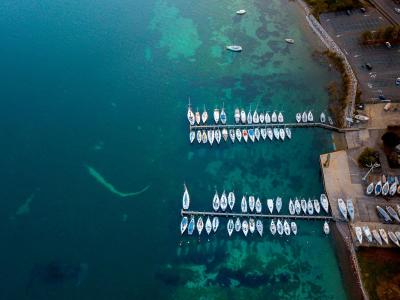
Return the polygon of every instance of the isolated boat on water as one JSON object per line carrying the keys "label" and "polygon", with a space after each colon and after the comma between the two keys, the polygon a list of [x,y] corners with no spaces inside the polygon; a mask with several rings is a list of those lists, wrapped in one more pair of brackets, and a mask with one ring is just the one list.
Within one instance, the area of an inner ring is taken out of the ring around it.
{"label": "isolated boat on water", "polygon": [[213,203],[212,201],[214,211],[218,211],[220,206],[220,201],[217,191],[216,191],[213,198]]}
{"label": "isolated boat on water", "polygon": [[275,111],[274,111],[271,116],[271,121],[272,123],[276,123],[277,121],[277,115]]}
{"label": "isolated boat on water", "polygon": [[268,199],[267,202],[267,206],[271,214],[273,213],[274,206],[274,202],[273,199]]}
{"label": "isolated boat on water", "polygon": [[258,197],[255,204],[255,208],[257,213],[261,213],[262,211],[262,204],[259,198]]}
{"label": "isolated boat on water", "polygon": [[339,198],[338,201],[338,206],[339,210],[344,218],[345,219],[347,220],[347,210],[346,205],[343,200],[344,199]]}
{"label": "isolated boat on water", "polygon": [[399,247],[400,247],[400,245],[399,241],[396,236],[392,231],[388,231],[388,235],[391,241]]}
{"label": "isolated boat on water", "polygon": [[227,227],[228,235],[231,236],[234,229],[234,223],[232,219],[229,219],[227,223]]}
{"label": "isolated boat on water", "polygon": [[279,218],[276,225],[277,229],[277,231],[279,235],[282,235],[284,231],[283,225],[280,220]]}
{"label": "isolated boat on water", "polygon": [[247,236],[249,228],[249,225],[247,221],[245,220],[243,220],[242,225],[242,231],[245,236]]}
{"label": "isolated boat on water", "polygon": [[182,199],[182,205],[183,209],[187,210],[189,208],[190,202],[190,198],[188,190],[185,184],[184,185],[184,191]]}
{"label": "isolated boat on water", "polygon": [[236,232],[240,232],[241,230],[241,222],[239,218],[237,218],[235,224],[235,230]]}
{"label": "isolated boat on water", "polygon": [[209,235],[212,230],[212,223],[209,217],[208,216],[205,224],[205,229],[208,235]]}
{"label": "isolated boat on water", "polygon": [[307,116],[307,121],[309,122],[313,122],[313,115],[311,111],[310,110]]}
{"label": "isolated boat on water", "polygon": [[270,227],[270,231],[272,235],[275,235],[276,231],[276,226],[273,219],[272,221],[271,219]]}
{"label": "isolated boat on water", "polygon": [[352,200],[353,199],[348,199],[347,202],[347,208],[348,214],[350,218],[351,221],[355,220],[354,219],[354,206]]}
{"label": "isolated boat on water", "polygon": [[289,208],[288,206],[289,210],[289,213],[292,215],[296,214],[295,213],[295,207],[293,202],[291,198],[289,202]]}
{"label": "isolated boat on water", "polygon": [[392,222],[392,220],[388,213],[382,208],[380,206],[376,206],[376,208],[380,217],[382,217],[386,223]]}
{"label": "isolated boat on water", "polygon": [[267,134],[270,140],[273,140],[273,136],[274,136],[272,129],[268,127],[266,130],[267,132]]}
{"label": "isolated boat on water", "polygon": [[230,46],[226,46],[226,49],[230,51],[236,52],[240,52],[242,51],[242,47],[238,45],[228,45]]}
{"label": "isolated boat on water", "polygon": [[325,194],[321,194],[320,199],[320,201],[321,205],[326,213],[329,213],[329,203],[327,198]]}
{"label": "isolated boat on water", "polygon": [[308,119],[307,114],[306,112],[303,112],[302,117],[302,122],[305,123],[306,123]]}
{"label": "isolated boat on water", "polygon": [[228,197],[228,204],[231,210],[233,210],[235,203],[235,194],[233,192],[229,192]]}
{"label": "isolated boat on water", "polygon": [[299,123],[300,123],[302,119],[301,114],[302,113],[296,113],[296,122]]}
{"label": "isolated boat on water", "polygon": [[294,203],[296,215],[297,214],[298,216],[301,212],[301,208],[300,201],[296,198]]}
{"label": "isolated boat on water", "polygon": [[223,191],[223,192],[220,199],[220,206],[223,212],[224,211],[225,211],[228,205],[228,202],[227,197],[225,191]]}
{"label": "isolated boat on water", "polygon": [[237,11],[236,12],[237,15],[242,15],[246,13],[246,10],[242,9],[241,9]]}
{"label": "isolated boat on water", "polygon": [[321,112],[320,117],[320,121],[321,123],[325,123],[326,122],[326,118],[324,112]]}
{"label": "isolated boat on water", "polygon": [[249,221],[249,230],[251,234],[253,234],[256,228],[255,227],[255,220],[252,218],[250,218]]}
{"label": "isolated boat on water", "polygon": [[180,227],[181,233],[182,234],[184,233],[188,225],[188,218],[185,216],[184,216],[181,221]]}
{"label": "isolated boat on water", "polygon": [[292,221],[290,224],[291,231],[292,231],[294,235],[297,235],[297,225],[296,223]]}
{"label": "isolated boat on water", "polygon": [[199,217],[197,221],[197,226],[196,226],[199,234],[200,236],[204,227],[204,223],[202,217]]}
{"label": "isolated boat on water", "polygon": [[320,212],[320,204],[318,200],[316,199],[313,200],[314,207],[316,214],[319,214]]}
{"label": "isolated boat on water", "polygon": [[284,122],[284,118],[282,113],[280,112],[279,111],[277,118],[277,119],[279,123],[283,123]]}
{"label": "isolated boat on water", "polygon": [[265,123],[268,123],[266,124],[271,123],[271,118],[268,112],[266,112],[265,115]]}
{"label": "isolated boat on water", "polygon": [[255,197],[253,196],[249,196],[249,208],[251,212],[253,212],[255,207]]}
{"label": "isolated boat on water", "polygon": [[194,139],[195,141],[196,135],[195,131],[193,131],[191,130],[189,134],[190,142],[191,143],[193,143]]}
{"label": "isolated boat on water", "polygon": [[399,215],[396,212],[391,206],[386,206],[386,210],[393,219],[398,223],[400,223]]}
{"label": "isolated boat on water", "polygon": [[192,235],[195,228],[195,222],[194,217],[191,217],[191,219],[188,226],[188,234],[191,235]]}
{"label": "isolated boat on water", "polygon": [[241,202],[241,209],[242,213],[247,213],[247,203],[246,198],[247,197],[243,196]]}
{"label": "isolated boat on water", "polygon": [[215,216],[214,216],[212,220],[212,228],[214,233],[218,230],[219,224],[219,218]]}
{"label": "isolated boat on water", "polygon": [[282,128],[280,128],[279,131],[279,135],[281,140],[284,141],[285,137],[285,130]]}
{"label": "isolated boat on water", "polygon": [[246,114],[244,110],[242,109],[240,113],[240,120],[242,124],[245,124],[246,122]]}
{"label": "isolated boat on water", "polygon": [[282,206],[282,199],[281,197],[277,197],[276,200],[275,206],[276,206],[277,213],[279,214],[281,210]]}
{"label": "isolated boat on water", "polygon": [[294,44],[294,40],[290,38],[286,38],[285,41],[290,44]]}
{"label": "isolated boat on water", "polygon": [[214,121],[217,125],[218,124],[220,117],[220,112],[218,108],[215,108],[214,111],[213,115],[214,119]]}
{"label": "isolated boat on water", "polygon": [[236,124],[238,124],[240,121],[240,112],[239,108],[235,108],[234,115],[234,119]]}
{"label": "isolated boat on water", "polygon": [[360,244],[362,244],[362,231],[360,227],[356,226],[355,229],[356,236],[358,241],[359,241]]}
{"label": "isolated boat on water", "polygon": [[256,222],[256,227],[257,231],[261,237],[263,234],[263,225],[262,221],[258,219]]}
{"label": "isolated boat on water", "polygon": [[236,137],[239,142],[241,142],[242,137],[242,133],[240,129],[236,129]]}
{"label": "isolated boat on water", "polygon": [[289,236],[290,234],[290,226],[286,220],[285,220],[283,224],[284,230],[285,235]]}
{"label": "isolated boat on water", "polygon": [[277,128],[273,128],[273,132],[275,139],[279,140],[280,132],[279,134],[279,129]]}
{"label": "isolated boat on water", "polygon": [[364,233],[366,237],[369,242],[372,242],[373,238],[372,240],[372,235],[370,230],[368,226],[363,226],[362,228]]}
{"label": "isolated boat on water", "polygon": [[303,197],[300,202],[302,210],[304,214],[307,214],[307,203],[305,199]]}
{"label": "isolated boat on water", "polygon": [[313,215],[314,211],[313,203],[312,203],[311,199],[308,199],[307,204],[307,212],[309,215]]}
{"label": "isolated boat on water", "polygon": [[327,236],[330,232],[330,230],[329,225],[327,221],[325,221],[323,227],[324,232]]}
{"label": "isolated boat on water", "polygon": [[375,187],[374,191],[376,196],[380,194],[382,191],[382,182],[380,181],[378,181],[375,186]]}
{"label": "isolated boat on water", "polygon": [[366,193],[367,195],[371,195],[374,191],[374,183],[372,182],[367,186]]}
{"label": "isolated boat on water", "polygon": [[229,129],[229,136],[233,144],[235,141],[235,130],[233,129]]}
{"label": "isolated boat on water", "polygon": [[208,113],[205,108],[205,105],[204,108],[201,118],[203,123],[205,124],[207,122],[208,118]]}
{"label": "isolated boat on water", "polygon": [[375,239],[378,243],[380,245],[384,244],[382,243],[382,239],[380,235],[377,230],[373,229],[375,230],[372,230],[372,233]]}
{"label": "isolated boat on water", "polygon": [[286,135],[290,140],[292,136],[291,132],[291,129],[288,127],[285,128]]}
{"label": "isolated boat on water", "polygon": [[385,230],[381,228],[382,229],[379,229],[380,236],[382,237],[383,241],[385,241],[386,244],[389,244],[388,237]]}

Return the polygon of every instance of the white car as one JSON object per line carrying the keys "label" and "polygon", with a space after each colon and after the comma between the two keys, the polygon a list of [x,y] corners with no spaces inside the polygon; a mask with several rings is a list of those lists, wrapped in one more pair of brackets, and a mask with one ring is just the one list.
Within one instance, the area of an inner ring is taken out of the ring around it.
{"label": "white car", "polygon": [[385,42],[385,44],[387,48],[391,48],[391,46],[390,42],[386,41],[388,42]]}
{"label": "white car", "polygon": [[400,14],[400,8],[395,7],[395,9],[394,7],[395,12]]}

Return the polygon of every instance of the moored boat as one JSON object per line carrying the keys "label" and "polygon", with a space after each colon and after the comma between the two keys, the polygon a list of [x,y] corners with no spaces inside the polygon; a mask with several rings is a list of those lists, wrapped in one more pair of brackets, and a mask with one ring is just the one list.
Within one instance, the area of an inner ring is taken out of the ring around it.
{"label": "moored boat", "polygon": [[295,236],[296,234],[297,236],[297,225],[296,223],[292,221],[290,224],[291,230]]}
{"label": "moored boat", "polygon": [[255,140],[255,136],[254,129],[250,128],[248,131],[248,135],[251,141],[254,142]]}
{"label": "moored boat", "polygon": [[207,138],[210,145],[212,146],[214,141],[215,136],[214,131],[215,130],[208,130],[207,133]]}
{"label": "moored boat", "polygon": [[246,114],[244,110],[242,109],[240,113],[240,120],[242,124],[245,124],[246,122]]}
{"label": "moored boat", "polygon": [[223,192],[220,199],[220,206],[223,212],[224,211],[225,211],[228,205],[228,202],[227,197],[225,191],[223,191]]}
{"label": "moored boat", "polygon": [[396,236],[392,231],[388,231],[388,235],[391,241],[399,247],[400,247],[400,245],[399,241]]}
{"label": "moored boat", "polygon": [[212,223],[209,217],[208,216],[205,224],[205,229],[208,235],[209,235],[212,230]]}
{"label": "moored boat", "polygon": [[261,213],[262,211],[262,204],[259,198],[258,197],[255,204],[255,208],[257,213]]}
{"label": "moored boat", "polygon": [[289,202],[289,208],[288,206],[289,210],[289,213],[292,215],[296,214],[295,213],[295,207],[293,202],[291,198]]}
{"label": "moored boat", "polygon": [[196,138],[198,143],[201,143],[202,139],[202,134],[201,130],[198,130],[196,133]]}
{"label": "moored boat", "polygon": [[249,224],[248,224],[247,220],[243,220],[242,225],[242,231],[245,236],[247,236],[249,228]]}
{"label": "moored boat", "polygon": [[213,203],[212,201],[214,211],[218,211],[220,206],[220,201],[217,191],[216,191],[213,198]]}
{"label": "moored boat", "polygon": [[383,182],[379,181],[375,184],[375,188],[374,191],[376,196],[380,194],[382,190],[382,183]]}
{"label": "moored boat", "polygon": [[296,214],[298,215],[301,213],[301,209],[300,200],[299,202],[298,198],[296,198],[294,203],[295,209]]}
{"label": "moored boat", "polygon": [[201,118],[203,123],[205,124],[207,122],[208,118],[208,112],[206,110],[205,105],[204,108]]}
{"label": "moored boat", "polygon": [[273,132],[275,139],[279,140],[280,132],[279,134],[279,129],[275,127],[274,129],[273,127]]}
{"label": "moored boat", "polygon": [[399,215],[396,212],[391,206],[386,206],[386,210],[393,219],[398,223],[400,223]]}
{"label": "moored boat", "polygon": [[387,180],[382,187],[382,195],[384,196],[388,195],[390,186],[389,187],[389,183]]}
{"label": "moored boat", "polygon": [[243,196],[241,202],[241,209],[242,213],[247,213],[247,203],[246,198],[247,197]]}
{"label": "moored boat", "polygon": [[195,120],[198,126],[200,124],[201,118],[200,113],[197,108],[195,115]]}
{"label": "moored boat", "polygon": [[371,195],[373,193],[374,189],[374,183],[372,182],[367,186],[366,193],[367,195]]}
{"label": "moored boat", "polygon": [[329,203],[327,198],[325,194],[321,194],[320,197],[320,201],[321,205],[327,214],[328,212],[329,214]]}
{"label": "moored boat", "polygon": [[228,235],[231,236],[234,229],[234,223],[232,219],[229,219],[227,223],[227,227]]}
{"label": "moored boat", "polygon": [[235,130],[233,129],[229,129],[229,136],[233,144],[235,141]]}
{"label": "moored boat", "polygon": [[355,220],[354,219],[354,206],[352,200],[353,199],[347,199],[347,208],[348,214],[349,216],[351,221]]}
{"label": "moored boat", "polygon": [[284,122],[284,118],[282,113],[280,112],[279,111],[277,119],[279,123],[283,123]]}
{"label": "moored boat", "polygon": [[259,219],[257,219],[256,223],[256,227],[257,231],[261,237],[263,234],[263,224],[261,220]]}
{"label": "moored boat", "polygon": [[207,134],[205,130],[203,130],[202,133],[202,140],[203,144],[207,143]]}
{"label": "moored boat", "polygon": [[215,123],[218,124],[220,117],[220,112],[218,108],[215,108],[214,111],[213,115]]}
{"label": "moored boat", "polygon": [[276,123],[277,121],[277,115],[275,111],[274,110],[271,116],[271,121],[272,123]]}
{"label": "moored boat", "polygon": [[301,114],[302,113],[296,113],[296,122],[299,123],[300,123],[302,119]]}
{"label": "moored boat", "polygon": [[314,211],[314,209],[311,199],[308,199],[307,204],[307,212],[309,215],[313,215]]}
{"label": "moored boat", "polygon": [[228,130],[225,128],[223,128],[222,131],[222,137],[226,143],[228,136]]}
{"label": "moored boat", "polygon": [[195,139],[196,135],[195,131],[191,130],[189,134],[190,143],[194,143],[193,142]]}
{"label": "moored boat", "polygon": [[240,232],[241,230],[241,224],[242,224],[239,218],[237,218],[235,224],[235,230],[236,232]]}
{"label": "moored boat", "polygon": [[253,122],[251,111],[251,106],[250,109],[247,115],[247,119],[246,119],[248,124],[252,124]]}
{"label": "moored boat", "polygon": [[243,129],[242,135],[245,142],[247,143],[248,139],[248,131],[245,129]]}
{"label": "moored boat", "polygon": [[190,198],[188,190],[185,184],[184,185],[184,191],[182,199],[182,205],[183,209],[187,210],[189,208],[190,202]]}
{"label": "moored boat", "polygon": [[267,202],[267,206],[271,214],[273,213],[274,203],[273,199],[268,199]]}
{"label": "moored boat", "polygon": [[267,134],[270,140],[273,140],[273,135],[274,137],[272,129],[268,127],[266,130],[267,132]]}
{"label": "moored boat", "polygon": [[375,239],[378,243],[380,245],[382,245],[382,239],[380,235],[377,230],[373,229],[375,230],[372,230],[372,233]]}
{"label": "moored boat", "polygon": [[289,127],[285,127],[286,136],[290,139],[292,138],[291,129]]}
{"label": "moored boat", "polygon": [[279,235],[282,235],[284,231],[283,225],[280,220],[279,218],[276,225],[277,229],[277,231]]}
{"label": "moored boat", "polygon": [[218,230],[219,224],[219,218],[216,216],[214,216],[212,220],[212,228],[214,233]]}
{"label": "moored boat", "polygon": [[355,229],[355,233],[358,241],[359,241],[360,244],[362,244],[362,231],[360,227],[358,226],[357,226],[353,229]]}
{"label": "moored boat", "polygon": [[188,218],[185,216],[184,216],[181,221],[180,227],[181,233],[182,234],[184,233],[188,225]]}
{"label": "moored boat", "polygon": [[234,119],[236,124],[238,124],[240,121],[240,112],[239,108],[235,108],[234,115]]}
{"label": "moored boat", "polygon": [[309,122],[313,122],[313,115],[311,111],[310,110],[307,116],[307,121]]}
{"label": "moored boat", "polygon": [[288,235],[286,236],[290,235],[290,227],[289,223],[285,220],[284,219],[283,228],[284,226],[284,231],[285,235]]}
{"label": "moored boat", "polygon": [[268,112],[266,112],[265,115],[265,123],[269,124],[270,122],[271,124],[271,118]]}
{"label": "moored boat", "polygon": [[242,132],[238,127],[236,130],[236,137],[239,142],[241,142],[242,136]]}
{"label": "moored boat", "polygon": [[235,196],[234,192],[229,192],[228,197],[228,204],[231,210],[233,210],[233,208],[235,204]]}
{"label": "moored boat", "polygon": [[379,214],[379,216],[383,218],[386,223],[392,222],[392,220],[388,213],[382,208],[380,206],[376,206],[376,208]]}
{"label": "moored boat", "polygon": [[196,226],[199,234],[200,236],[204,227],[204,223],[202,217],[199,217],[197,221],[197,226]]}
{"label": "moored boat", "polygon": [[395,182],[393,182],[390,187],[389,191],[389,195],[392,196],[394,196],[396,194],[397,190],[397,188],[398,184]]}
{"label": "moored boat", "polygon": [[330,232],[330,230],[329,225],[327,221],[325,221],[323,227],[324,232],[327,236]]}
{"label": "moored boat", "polygon": [[321,112],[320,117],[320,121],[321,123],[325,123],[326,122],[326,118],[324,112]]}
{"label": "moored boat", "polygon": [[218,144],[220,144],[221,138],[221,133],[220,129],[216,129],[218,130],[215,130],[215,139]]}
{"label": "moored boat", "polygon": [[259,116],[257,112],[257,109],[256,109],[253,114],[253,122],[254,124],[258,124],[259,122]]}
{"label": "moored boat", "polygon": [[257,141],[261,140],[260,139],[260,130],[258,127],[254,129],[254,134]]}
{"label": "moored boat", "polygon": [[272,235],[275,235],[276,231],[276,226],[273,219],[272,221],[271,219],[270,227],[270,231]]}
{"label": "moored boat", "polygon": [[253,212],[255,207],[255,197],[253,196],[249,196],[249,200],[248,202],[250,211]]}
{"label": "moored boat", "polygon": [[320,204],[318,200],[316,199],[313,200],[314,207],[316,214],[319,214],[320,212]]}
{"label": "moored boat", "polygon": [[346,221],[347,219],[347,210],[346,205],[343,200],[344,199],[339,198],[338,201],[338,206],[339,210],[344,218]]}
{"label": "moored boat", "polygon": [[220,120],[223,125],[225,125],[227,120],[227,117],[224,109],[224,105],[221,110],[220,116]]}
{"label": "moored boat", "polygon": [[267,136],[267,132],[266,128],[261,128],[260,130],[261,136],[263,139],[264,140],[265,140]]}
{"label": "moored boat", "polygon": [[251,234],[253,234],[255,230],[255,220],[252,218],[250,218],[249,221],[249,230]]}
{"label": "moored boat", "polygon": [[305,123],[307,122],[308,118],[307,117],[307,113],[305,112],[303,112],[302,117],[302,122]]}
{"label": "moored boat", "polygon": [[396,231],[395,234],[398,240],[400,241],[400,231]]}
{"label": "moored boat", "polygon": [[385,230],[381,228],[379,230],[380,235],[385,243],[388,244],[389,244],[388,237]]}
{"label": "moored boat", "polygon": [[261,112],[259,116],[259,119],[260,123],[264,123],[265,119],[265,116],[263,112]]}
{"label": "moored boat", "polygon": [[282,128],[280,128],[279,131],[279,135],[281,140],[284,141],[285,137],[285,130]]}
{"label": "moored boat", "polygon": [[188,226],[188,235],[192,235],[195,228],[195,222],[194,217],[191,217],[191,219]]}
{"label": "moored boat", "polygon": [[305,199],[303,197],[300,202],[302,210],[304,214],[307,214],[307,203]]}
{"label": "moored boat", "polygon": [[372,237],[371,232],[368,226],[363,226],[362,228],[366,237],[369,242],[372,242]]}
{"label": "moored boat", "polygon": [[279,214],[282,207],[282,198],[278,196],[276,199],[275,205],[276,207],[277,213]]}
{"label": "moored boat", "polygon": [[190,100],[189,98],[188,110],[187,113],[187,117],[188,121],[192,127],[195,123],[195,117],[191,107]]}

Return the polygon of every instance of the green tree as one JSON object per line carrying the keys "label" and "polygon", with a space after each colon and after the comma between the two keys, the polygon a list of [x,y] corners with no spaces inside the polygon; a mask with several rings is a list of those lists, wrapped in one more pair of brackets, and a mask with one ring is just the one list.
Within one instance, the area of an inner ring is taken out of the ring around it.
{"label": "green tree", "polygon": [[377,162],[378,162],[378,152],[371,148],[366,147],[362,152],[358,158],[358,163],[360,167],[366,167]]}

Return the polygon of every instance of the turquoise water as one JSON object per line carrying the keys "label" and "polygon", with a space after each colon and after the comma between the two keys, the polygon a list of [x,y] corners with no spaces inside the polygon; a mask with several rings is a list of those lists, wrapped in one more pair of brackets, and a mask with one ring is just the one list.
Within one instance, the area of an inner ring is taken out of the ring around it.
{"label": "turquoise water", "polygon": [[[234,189],[238,193],[253,193],[263,198],[281,196],[287,201],[288,197],[318,195],[322,190],[318,161],[319,154],[332,149],[331,134],[321,129],[293,130],[293,140],[282,143],[272,142],[247,145],[229,144],[213,147],[188,144],[186,113],[187,100],[190,95],[194,108],[225,106],[231,120],[234,106],[282,110],[289,119],[298,110],[313,109],[316,113],[327,108],[327,96],[323,86],[336,77],[312,58],[313,40],[295,3],[280,1],[152,1],[134,0],[105,1],[4,1],[0,5],[0,33],[3,41],[0,48],[1,154],[0,227],[2,276],[0,299],[187,299],[191,297],[209,299],[287,299],[346,299],[331,239],[322,235],[322,224],[315,222],[298,222],[299,236],[279,239],[267,234],[264,238],[235,236],[229,239],[224,229],[211,238],[181,238],[179,230],[182,184],[187,182],[192,198],[191,208],[209,210],[214,189]],[[239,43],[245,48],[241,54],[224,51],[225,44]],[[249,12],[240,18],[233,13],[243,7]],[[288,45],[283,40],[287,37],[295,38],[296,45]]]}

